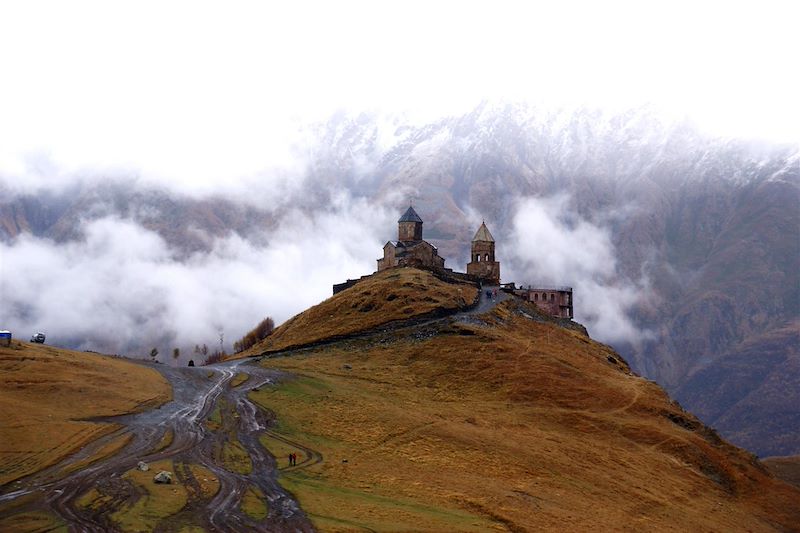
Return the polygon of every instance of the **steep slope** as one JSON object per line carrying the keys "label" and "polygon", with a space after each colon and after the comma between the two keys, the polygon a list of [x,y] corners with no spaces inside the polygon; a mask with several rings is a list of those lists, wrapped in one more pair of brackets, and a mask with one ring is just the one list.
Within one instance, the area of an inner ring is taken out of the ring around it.
{"label": "steep slope", "polygon": [[111,217],[134,221],[143,227],[159,234],[178,255],[187,255],[193,252],[210,249],[214,239],[234,233],[257,240],[261,238],[261,231],[273,223],[273,213],[222,197],[195,198],[150,186],[145,186],[119,179],[105,181],[79,183],[66,189],[23,195],[6,194],[0,202],[0,242],[8,241],[22,233],[28,233],[62,243],[82,239],[83,224],[94,220]]}
{"label": "steep slope", "polygon": [[763,462],[776,476],[793,485],[800,488],[800,456],[795,456],[791,457],[773,457],[765,459]]}
{"label": "steep slope", "polygon": [[11,347],[0,347],[0,486],[51,465],[80,449],[89,442],[113,431],[116,425],[89,421],[95,417],[118,415],[154,407],[171,399],[171,388],[164,378],[154,370],[117,358],[61,349],[49,346],[13,341]]}
{"label": "steep slope", "polygon": [[391,322],[443,314],[465,308],[474,302],[478,290],[473,284],[443,281],[430,272],[408,268],[399,268],[379,272],[359,282],[356,291],[342,292],[332,297],[287,321],[263,341],[240,355],[253,355],[268,351],[272,352],[341,336],[347,336],[374,328]]}
{"label": "steep slope", "polygon": [[[262,365],[289,371],[300,377],[286,380],[279,388],[253,392],[250,397],[277,414],[279,425],[264,441],[280,457],[294,450],[300,452],[300,467],[285,469],[282,480],[322,531],[344,531],[356,529],[430,531],[487,529],[486,524],[508,531],[612,529],[764,531],[795,528],[800,521],[800,491],[772,477],[752,455],[729,444],[670,399],[657,384],[636,376],[611,348],[591,340],[579,326],[564,327],[537,312],[534,306],[512,298],[483,314],[460,313],[422,324],[358,335],[321,346],[291,350],[263,360]],[[365,297],[358,284],[341,295],[353,304]]]}

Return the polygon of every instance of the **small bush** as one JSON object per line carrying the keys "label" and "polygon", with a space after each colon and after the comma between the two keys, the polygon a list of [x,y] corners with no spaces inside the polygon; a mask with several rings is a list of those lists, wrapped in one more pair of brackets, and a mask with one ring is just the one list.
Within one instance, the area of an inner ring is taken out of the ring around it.
{"label": "small bush", "polygon": [[271,334],[274,329],[274,320],[270,317],[268,317],[263,320],[252,330],[246,334],[243,338],[238,341],[234,342],[234,351],[237,353],[248,349],[256,344]]}

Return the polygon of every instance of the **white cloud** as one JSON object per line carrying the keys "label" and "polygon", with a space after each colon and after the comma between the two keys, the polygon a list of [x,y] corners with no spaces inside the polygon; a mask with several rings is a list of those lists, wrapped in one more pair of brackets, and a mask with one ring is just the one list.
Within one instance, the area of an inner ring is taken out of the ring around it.
{"label": "white cloud", "polygon": [[573,214],[568,196],[558,195],[547,198],[529,198],[519,201],[513,220],[511,242],[503,250],[509,257],[504,278],[516,280],[518,284],[541,286],[572,286],[574,291],[574,311],[576,320],[586,325],[593,336],[606,342],[626,341],[635,344],[647,337],[650,333],[639,330],[629,317],[630,310],[648,296],[647,280],[625,281],[617,271],[616,253],[609,231]]}
{"label": "white cloud", "polygon": [[329,209],[311,218],[297,211],[290,214],[268,238],[269,244],[261,247],[234,235],[216,241],[211,252],[196,253],[187,260],[178,260],[161,237],[131,221],[108,216],[85,224],[83,240],[57,244],[25,234],[1,247],[0,296],[4,303],[0,320],[20,338],[42,329],[53,343],[115,353],[145,352],[157,345],[162,353],[176,346],[186,349],[198,343],[217,344],[217,329],[224,328],[227,348],[265,316],[272,316],[278,323],[330,296],[331,284],[372,271],[383,237],[377,229],[390,226],[394,214],[342,194],[334,199]]}

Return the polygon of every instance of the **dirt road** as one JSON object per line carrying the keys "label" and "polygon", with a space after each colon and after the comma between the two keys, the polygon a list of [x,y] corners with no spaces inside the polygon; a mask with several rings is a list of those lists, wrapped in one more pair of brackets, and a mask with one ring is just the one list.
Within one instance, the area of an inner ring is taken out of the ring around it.
{"label": "dirt road", "polygon": [[[114,531],[119,529],[109,517],[116,512],[130,508],[143,496],[141,488],[122,476],[142,461],[148,464],[169,458],[176,469],[173,473],[188,495],[187,503],[179,513],[157,518],[154,531],[178,531],[188,525],[211,531],[313,531],[313,527],[296,502],[276,481],[277,469],[275,460],[259,442],[259,435],[268,430],[272,416],[247,399],[247,393],[254,388],[268,386],[280,377],[277,373],[261,368],[250,361],[242,360],[207,367],[175,368],[153,364],[172,384],[174,400],[160,408],[137,414],[104,420],[123,425],[120,429],[98,440],[59,464],[0,489],[0,516],[10,512],[45,510],[61,518],[75,531]],[[241,509],[242,501],[248,491],[260,493],[266,501],[267,516],[256,518]],[[105,446],[127,436],[131,439],[114,454],[85,467],[77,468]],[[214,495],[204,492],[201,485],[208,480],[197,480],[192,466],[200,466],[211,472],[220,486]],[[247,373],[248,379],[234,388],[231,382],[239,373]],[[230,458],[229,450],[238,451],[238,463]],[[94,504],[86,505],[86,494],[91,494]]]}

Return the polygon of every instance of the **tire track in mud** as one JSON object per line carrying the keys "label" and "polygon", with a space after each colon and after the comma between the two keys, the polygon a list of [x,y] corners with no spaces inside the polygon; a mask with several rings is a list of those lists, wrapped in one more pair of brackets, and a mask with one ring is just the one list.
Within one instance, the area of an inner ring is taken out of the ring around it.
{"label": "tire track in mud", "polygon": [[[23,511],[44,510],[53,513],[69,524],[71,531],[102,532],[118,530],[110,518],[111,514],[130,505],[143,496],[142,490],[121,475],[135,468],[139,461],[150,463],[166,459],[172,459],[175,473],[187,492],[188,501],[185,507],[175,515],[161,519],[154,530],[176,530],[188,522],[210,531],[313,531],[313,527],[292,496],[277,483],[277,464],[257,438],[268,429],[271,417],[246,397],[251,390],[274,382],[277,374],[245,361],[239,360],[210,367],[174,368],[152,365],[172,383],[174,400],[165,405],[146,412],[101,420],[124,425],[121,429],[114,431],[76,453],[54,466],[14,484],[19,488],[8,486],[0,487],[0,518]],[[246,452],[253,467],[248,474],[234,471],[218,459],[220,448],[237,441]],[[115,453],[79,470],[63,475],[70,467],[90,456],[106,442],[126,434],[132,435],[130,442]],[[261,520],[254,519],[241,510],[242,499],[251,486],[258,487],[267,501],[268,516]],[[219,482],[219,491],[206,498],[190,469],[190,463],[202,466],[213,474]],[[104,497],[97,508],[84,507],[79,504],[80,497],[94,489]],[[236,388],[228,386],[240,367],[246,365],[251,378]],[[223,426],[214,430],[204,422],[219,405]],[[31,493],[38,496],[9,510],[16,499]],[[173,433],[172,441],[166,448],[156,451],[169,430]]]}
{"label": "tire track in mud", "polygon": [[[499,302],[485,298],[481,290],[473,304],[464,309],[385,324],[367,331],[290,348],[247,360],[237,360],[208,367],[176,368],[159,365],[147,365],[161,372],[173,386],[174,401],[146,412],[98,420],[122,425],[55,465],[0,489],[0,517],[26,510],[45,510],[58,516],[68,523],[71,531],[104,532],[118,530],[108,517],[143,496],[141,489],[121,477],[141,461],[149,463],[166,459],[172,459],[176,476],[187,489],[188,503],[180,512],[159,522],[155,531],[179,529],[181,518],[191,514],[192,523],[211,531],[313,531],[313,527],[292,496],[277,483],[277,472],[310,467],[324,460],[320,452],[268,429],[275,414],[262,409],[247,398],[249,391],[265,385],[272,385],[278,375],[255,364],[262,358],[306,350],[321,345],[385,334],[389,332],[441,323],[485,312]],[[305,457],[298,465],[279,469],[275,459],[258,440],[262,434],[303,451]],[[218,449],[233,440],[238,441],[249,457],[253,467],[249,473],[233,472],[218,460]],[[251,486],[257,487],[264,495],[268,505],[267,517],[256,521],[240,509],[242,499]],[[133,435],[131,441],[113,454],[74,472],[68,472],[70,467],[91,456],[107,442],[127,434]],[[219,482],[220,489],[210,498],[203,497],[189,464],[196,464],[209,470]],[[210,413],[223,404],[227,406],[223,427],[214,431],[204,424]],[[97,509],[79,506],[79,499],[94,488],[107,497]],[[240,366],[246,366],[251,378],[235,388],[229,386]],[[39,496],[7,513],[4,507],[23,496],[33,494]],[[166,448],[157,450],[169,430],[174,437]],[[213,380],[207,375],[213,371]]]}

